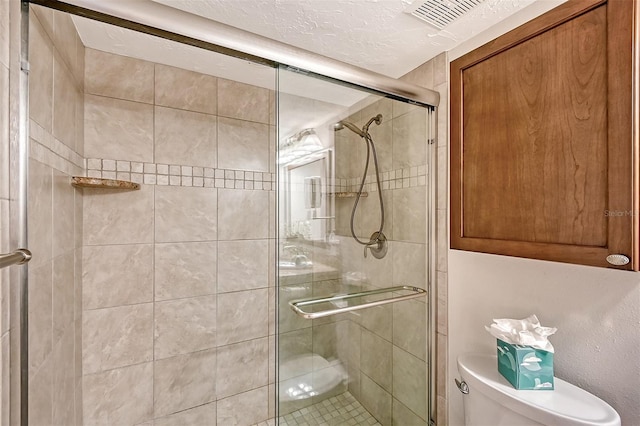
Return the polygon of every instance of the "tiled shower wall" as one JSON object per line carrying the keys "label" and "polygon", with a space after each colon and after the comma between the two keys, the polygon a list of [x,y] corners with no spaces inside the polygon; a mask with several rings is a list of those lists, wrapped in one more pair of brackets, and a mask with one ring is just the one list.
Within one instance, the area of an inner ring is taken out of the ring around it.
{"label": "tiled shower wall", "polygon": [[[12,249],[9,232],[10,214],[10,181],[9,158],[10,134],[10,87],[9,83],[10,69],[10,51],[10,19],[9,2],[0,0],[0,253],[7,253]],[[10,419],[10,407],[9,403],[10,391],[10,356],[9,352],[11,335],[19,333],[10,325],[10,272],[7,268],[0,271],[0,424],[8,426]]]}
{"label": "tiled shower wall", "polygon": [[[370,253],[365,259],[362,246],[354,242],[350,236],[349,222],[354,199],[336,199],[336,231],[341,241],[343,276],[360,273],[359,279],[364,287],[388,287],[396,285],[413,285],[426,288],[427,188],[427,113],[425,109],[386,99],[382,99],[350,115],[348,119],[360,127],[377,114],[383,114],[382,125],[371,124],[370,131],[376,146],[382,182],[382,192],[385,205],[385,224],[384,231],[389,243],[389,251],[383,259],[375,259]],[[349,316],[347,335],[340,338],[342,355],[348,365],[349,381],[348,389],[381,424],[425,425],[428,414],[426,409],[427,391],[426,323],[427,316],[425,299],[417,299],[359,311]],[[344,130],[336,133],[336,177],[349,179],[357,185],[348,189],[356,191],[366,156],[364,141],[354,133]],[[367,182],[368,197],[361,199],[355,219],[356,233],[364,241],[378,228],[380,216],[374,170],[370,167]]]}
{"label": "tiled shower wall", "polygon": [[85,80],[85,148],[91,176],[141,181],[140,191],[84,190],[83,322],[84,424],[137,424],[154,420],[156,424],[251,424],[273,417],[273,395],[269,386],[273,381],[273,324],[269,307],[273,302],[273,273],[269,254],[273,239],[275,199],[272,191],[274,142],[273,95],[269,90],[180,69],[87,49]]}
{"label": "tiled shower wall", "polygon": [[71,175],[83,175],[83,108],[84,48],[69,17],[65,14],[33,6],[31,10],[29,38],[30,55],[29,92],[30,114],[29,211],[29,248],[34,255],[29,265],[29,423],[36,425],[60,424],[69,425],[82,423],[81,344],[81,326],[82,322],[80,266],[82,255],[82,194],[70,185]]}
{"label": "tiled shower wall", "polygon": [[437,425],[448,425],[448,395],[447,360],[448,329],[447,316],[448,261],[447,257],[448,247],[448,164],[447,144],[448,126],[447,120],[449,104],[448,99],[448,61],[446,51],[436,57],[403,76],[401,80],[435,90],[440,94],[440,104],[436,111],[436,133],[435,186],[435,234],[434,238],[435,256],[430,256],[435,262],[435,283],[431,286],[436,295],[430,300],[435,301],[435,330],[436,334],[435,351],[432,358],[435,362],[435,368],[436,396],[435,400],[436,406],[435,420]]}

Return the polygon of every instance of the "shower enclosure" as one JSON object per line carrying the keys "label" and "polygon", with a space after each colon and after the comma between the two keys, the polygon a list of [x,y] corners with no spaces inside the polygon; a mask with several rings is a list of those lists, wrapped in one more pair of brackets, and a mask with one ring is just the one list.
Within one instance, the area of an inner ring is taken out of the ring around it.
{"label": "shower enclosure", "polygon": [[438,94],[228,27],[157,2],[41,1],[23,5],[23,53],[31,66],[20,92],[23,106],[21,146],[12,153],[14,172],[28,191],[21,214],[12,214],[12,226],[23,231],[33,255],[19,290],[22,339],[14,346],[11,369],[19,379],[12,422],[25,424],[214,424],[427,425],[431,416],[431,319],[429,287],[431,271],[431,176],[433,113]]}
{"label": "shower enclosure", "polygon": [[[314,78],[282,66],[278,73],[278,254],[278,414],[281,425],[312,424],[345,425],[349,424],[426,425],[429,415],[428,299],[420,290],[427,287],[429,268],[429,144],[430,110],[359,89],[344,83]],[[305,136],[290,138],[303,129]]]}

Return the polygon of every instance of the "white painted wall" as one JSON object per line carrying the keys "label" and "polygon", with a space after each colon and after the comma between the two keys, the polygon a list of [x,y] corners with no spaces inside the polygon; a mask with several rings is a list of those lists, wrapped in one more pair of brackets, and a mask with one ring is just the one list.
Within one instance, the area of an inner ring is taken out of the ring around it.
{"label": "white painted wall", "polygon": [[[464,421],[461,395],[453,383],[453,378],[458,376],[456,360],[459,355],[466,352],[495,353],[495,341],[483,328],[495,318],[523,318],[533,313],[537,314],[543,325],[558,327],[558,331],[551,339],[556,351],[555,360],[556,376],[575,384],[605,400],[619,412],[624,426],[640,426],[640,274],[606,269],[477,253],[449,250],[448,266],[449,274],[448,306],[449,312],[449,425],[462,425]],[[563,1],[538,2],[509,19],[449,52],[449,59],[453,60],[542,13]]]}
{"label": "white painted wall", "polygon": [[[495,353],[495,339],[486,332],[483,326],[490,324],[493,318],[523,318],[535,312],[543,325],[558,327],[558,332],[550,338],[555,348],[554,366],[556,376],[579,386],[605,400],[617,410],[623,419],[623,425],[640,425],[640,274],[629,272],[469,252],[449,250],[449,372],[451,381],[458,376],[456,362],[457,355],[467,352]],[[462,396],[453,384],[450,388],[450,425],[463,425]]]}

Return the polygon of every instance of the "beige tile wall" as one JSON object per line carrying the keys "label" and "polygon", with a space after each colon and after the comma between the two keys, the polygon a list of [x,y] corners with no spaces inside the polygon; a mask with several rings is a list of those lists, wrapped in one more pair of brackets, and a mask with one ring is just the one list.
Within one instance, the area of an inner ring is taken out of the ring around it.
{"label": "beige tile wall", "polygon": [[84,424],[172,424],[206,419],[205,424],[254,424],[273,416],[270,367],[274,362],[270,301],[274,302],[269,262],[273,198],[269,149],[274,128],[270,114],[272,98],[268,90],[180,69],[86,49],[85,144],[89,176],[130,180],[143,184],[140,190],[127,192],[88,190],[84,192],[83,326]]}
{"label": "beige tile wall", "polygon": [[[10,132],[10,87],[9,83],[10,69],[10,19],[9,2],[4,1],[0,3],[0,253],[8,253],[11,249],[9,228],[10,220],[10,188],[9,181],[10,177],[9,162]],[[10,325],[10,274],[8,269],[2,269],[0,273],[0,424],[8,425],[10,421],[10,406],[9,402],[10,392],[10,344],[11,334],[15,332]]]}
{"label": "beige tile wall", "polygon": [[435,271],[436,309],[436,349],[434,358],[436,365],[436,423],[440,425],[448,425],[448,405],[447,394],[448,390],[447,367],[447,346],[448,342],[447,311],[447,298],[448,278],[447,274],[448,228],[448,185],[447,140],[448,126],[447,121],[448,113],[448,61],[446,52],[439,55],[407,74],[402,79],[437,91],[440,95],[440,104],[436,111],[436,162],[435,181],[436,215],[435,219],[436,233],[435,237],[436,259]]}
{"label": "beige tile wall", "polygon": [[82,324],[80,266],[82,259],[82,194],[70,186],[70,176],[84,174],[82,108],[84,49],[70,18],[65,14],[32,6],[30,20],[30,60],[31,72],[29,78],[31,157],[29,165],[29,247],[34,255],[29,267],[29,423],[34,424],[82,424],[82,399],[81,328]]}

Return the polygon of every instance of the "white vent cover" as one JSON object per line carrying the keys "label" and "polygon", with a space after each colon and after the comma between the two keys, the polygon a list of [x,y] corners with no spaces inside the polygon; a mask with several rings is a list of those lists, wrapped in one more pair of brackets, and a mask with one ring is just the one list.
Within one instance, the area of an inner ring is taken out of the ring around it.
{"label": "white vent cover", "polygon": [[438,29],[442,29],[472,9],[486,0],[416,0],[404,11],[424,21]]}

